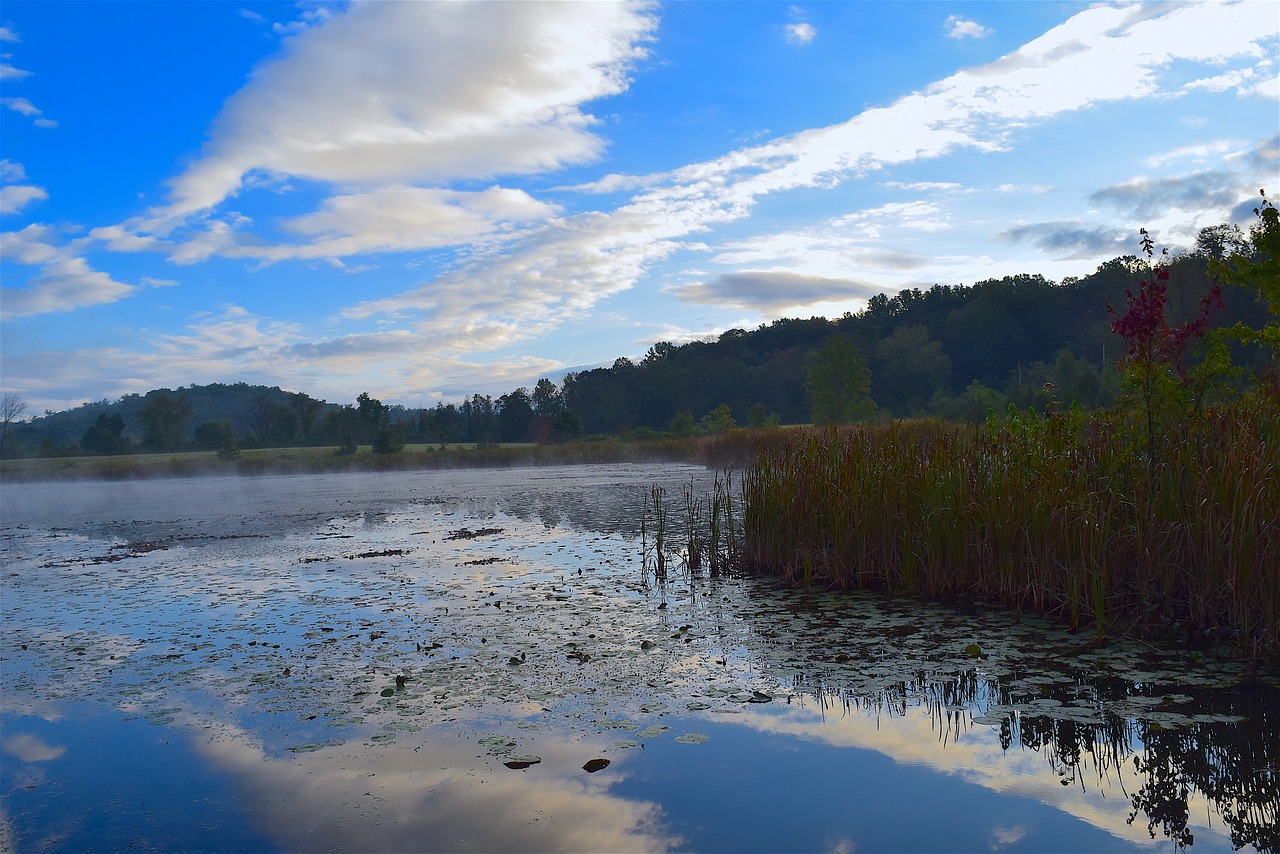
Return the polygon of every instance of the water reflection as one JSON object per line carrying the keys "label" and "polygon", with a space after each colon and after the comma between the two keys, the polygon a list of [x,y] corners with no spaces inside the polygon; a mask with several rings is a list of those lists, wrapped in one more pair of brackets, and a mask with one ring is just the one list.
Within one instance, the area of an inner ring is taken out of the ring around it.
{"label": "water reflection", "polygon": [[[665,586],[642,574],[635,534],[642,488],[663,481],[675,495],[696,471],[687,467],[565,470],[359,475],[135,485],[109,502],[111,483],[33,493],[31,502],[3,501],[5,594],[0,606],[0,674],[5,706],[3,796],[22,848],[90,836],[58,835],[67,808],[93,813],[94,791],[128,792],[101,847],[124,847],[151,821],[138,805],[155,797],[130,782],[138,773],[117,762],[111,772],[128,780],[93,786],[76,771],[77,755],[138,756],[206,781],[208,812],[191,815],[215,848],[235,847],[231,828],[252,826],[259,849],[592,850],[1036,849],[1165,846],[1276,848],[1278,693],[1239,665],[1210,663],[1118,644],[1100,649],[1043,621],[969,605],[962,611],[883,597],[795,593],[750,579],[673,577]],[[519,771],[503,765],[506,747],[542,760]],[[948,833],[918,826],[946,814]],[[598,775],[582,768],[595,757],[611,761]],[[104,817],[81,822],[105,833]]]}
{"label": "water reflection", "polygon": [[[847,716],[834,726],[829,718],[805,733],[831,742],[848,722],[875,721],[875,737],[853,743],[878,743],[894,756],[948,767],[972,779],[985,777],[990,757],[966,756],[966,745],[985,729],[997,734],[1002,753],[1030,752],[1052,772],[1059,786],[1092,802],[1068,805],[1075,796],[1042,787],[1035,797],[1114,829],[1116,809],[1100,816],[1094,794],[1121,794],[1127,801],[1124,822],[1188,848],[1196,842],[1197,830],[1214,841],[1225,826],[1232,848],[1280,849],[1280,692],[1273,680],[1262,682],[1245,665],[1211,665],[1194,657],[1121,647],[1053,654],[1073,638],[1035,619],[1008,626],[1008,614],[965,615],[873,597],[806,596],[786,593],[787,612],[758,611],[753,642],[767,649],[779,644],[779,623],[800,620],[780,642],[789,647],[788,666],[774,668],[777,676],[826,711],[839,710]],[[930,733],[913,732],[893,748],[885,748],[884,733],[920,711],[927,714]],[[1038,775],[1024,771],[1013,778],[1019,790]],[[832,626],[860,626],[850,637],[833,633]],[[1009,784],[995,775],[983,783],[1002,790]],[[1219,828],[1204,825],[1204,816],[1217,817]]]}
{"label": "water reflection", "polygon": [[582,769],[584,761],[608,749],[604,741],[559,741],[544,735],[523,745],[538,751],[537,773],[512,771],[478,745],[474,732],[455,727],[432,727],[421,731],[406,750],[355,743],[285,758],[270,754],[245,731],[223,732],[198,747],[212,765],[235,776],[245,801],[258,805],[255,818],[283,850],[661,851],[679,844],[659,828],[660,808],[651,802],[623,800],[608,793],[617,776],[590,775]]}

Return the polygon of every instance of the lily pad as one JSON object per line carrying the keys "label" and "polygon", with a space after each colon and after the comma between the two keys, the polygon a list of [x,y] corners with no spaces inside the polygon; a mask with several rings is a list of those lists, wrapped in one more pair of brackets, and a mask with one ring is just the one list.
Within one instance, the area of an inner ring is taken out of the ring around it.
{"label": "lily pad", "polygon": [[676,737],[675,741],[684,744],[704,744],[709,740],[706,734],[693,732],[695,733],[687,733],[680,736]]}
{"label": "lily pad", "polygon": [[598,758],[587,761],[582,768],[589,773],[594,773],[605,768],[610,764],[610,760],[603,758]]}
{"label": "lily pad", "polygon": [[515,770],[521,770],[529,767],[542,761],[540,757],[530,754],[513,756],[503,763],[505,767]]}

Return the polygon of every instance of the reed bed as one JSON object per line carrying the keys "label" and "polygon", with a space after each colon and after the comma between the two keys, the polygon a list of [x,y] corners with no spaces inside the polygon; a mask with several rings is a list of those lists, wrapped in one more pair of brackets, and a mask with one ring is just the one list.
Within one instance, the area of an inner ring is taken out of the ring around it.
{"label": "reed bed", "polygon": [[1151,457],[1135,451],[1132,427],[1112,414],[1086,418],[1076,413],[1016,414],[978,428],[930,421],[787,434],[778,446],[766,449],[742,482],[742,534],[736,558],[747,568],[779,574],[791,583],[845,589],[870,589],[943,599],[980,599],[1062,617],[1076,628],[1091,626],[1100,638],[1115,631],[1206,644],[1227,643],[1248,656],[1277,659],[1280,639],[1280,408],[1273,404],[1210,415],[1185,426]]}

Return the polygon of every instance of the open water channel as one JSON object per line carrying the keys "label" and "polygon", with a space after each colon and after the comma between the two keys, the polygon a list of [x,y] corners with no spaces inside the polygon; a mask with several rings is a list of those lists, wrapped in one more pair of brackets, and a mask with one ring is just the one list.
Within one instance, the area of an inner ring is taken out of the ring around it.
{"label": "open water channel", "polygon": [[888,597],[786,591],[763,579],[671,575],[663,585],[642,571],[640,529],[644,491],[660,483],[676,503],[684,485],[709,489],[711,474],[692,466],[638,465],[4,486],[0,519],[3,595],[0,605],[0,850],[433,851],[1077,851],[1277,849],[1280,844],[1280,689],[1245,665],[1123,643],[1098,647],[1041,619],[970,605],[960,610]]}

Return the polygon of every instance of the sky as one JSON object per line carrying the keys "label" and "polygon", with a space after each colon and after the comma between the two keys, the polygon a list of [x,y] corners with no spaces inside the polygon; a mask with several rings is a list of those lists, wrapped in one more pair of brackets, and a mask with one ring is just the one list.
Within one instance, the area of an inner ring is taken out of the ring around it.
{"label": "sky", "polygon": [[1280,200],[1280,15],[1273,0],[1195,3],[926,2],[443,3],[390,0],[368,3],[5,1],[0,22],[0,387],[22,394],[32,414],[156,389],[223,381],[273,385],[342,404],[362,393],[413,408],[532,385],[539,378],[643,356],[654,342],[704,340],[778,319],[858,312],[874,294],[1037,272],[1057,282],[1138,250],[1143,226],[1162,247],[1191,247],[1201,227],[1252,220],[1261,187]]}

